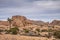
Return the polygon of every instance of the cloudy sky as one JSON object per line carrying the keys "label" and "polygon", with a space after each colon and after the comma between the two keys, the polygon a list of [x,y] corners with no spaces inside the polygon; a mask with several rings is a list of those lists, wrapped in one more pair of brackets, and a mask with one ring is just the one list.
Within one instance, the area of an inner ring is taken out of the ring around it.
{"label": "cloudy sky", "polygon": [[58,0],[0,0],[0,20],[5,20],[9,17],[10,17],[14,15],[20,15],[25,16],[29,19],[36,20],[49,21],[51,21],[55,19],[58,20],[60,19],[60,1]]}

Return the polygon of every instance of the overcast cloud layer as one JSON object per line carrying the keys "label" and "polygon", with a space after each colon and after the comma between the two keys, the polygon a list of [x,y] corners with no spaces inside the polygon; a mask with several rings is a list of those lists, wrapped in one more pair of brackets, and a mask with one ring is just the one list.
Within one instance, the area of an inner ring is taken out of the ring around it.
{"label": "overcast cloud layer", "polygon": [[60,19],[60,1],[58,0],[0,0],[0,20],[5,20],[9,17],[10,17],[14,15],[21,15],[25,16],[29,19],[36,20],[49,21],[51,21],[55,19]]}

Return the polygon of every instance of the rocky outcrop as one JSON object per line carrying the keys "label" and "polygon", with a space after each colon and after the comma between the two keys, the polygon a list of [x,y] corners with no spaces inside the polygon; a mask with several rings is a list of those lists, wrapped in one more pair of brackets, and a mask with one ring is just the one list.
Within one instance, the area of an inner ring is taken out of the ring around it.
{"label": "rocky outcrop", "polygon": [[13,19],[12,24],[13,26],[24,27],[26,22],[26,17],[17,15],[16,16],[12,16],[12,21]]}
{"label": "rocky outcrop", "polygon": [[60,20],[54,20],[49,24],[52,25],[59,25],[60,27]]}
{"label": "rocky outcrop", "polygon": [[12,22],[13,26],[17,26],[21,27],[33,25],[40,25],[38,26],[42,25],[46,25],[46,23],[42,21],[38,21],[30,20],[23,16],[15,15],[17,16],[12,16],[12,20],[14,20]]}

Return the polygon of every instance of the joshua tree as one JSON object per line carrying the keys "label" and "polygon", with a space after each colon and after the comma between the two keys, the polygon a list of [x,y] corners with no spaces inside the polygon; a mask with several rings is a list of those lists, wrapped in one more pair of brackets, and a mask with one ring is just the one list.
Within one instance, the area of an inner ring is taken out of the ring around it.
{"label": "joshua tree", "polygon": [[8,20],[10,27],[11,29],[11,25],[12,21],[9,17],[7,20]]}
{"label": "joshua tree", "polygon": [[48,37],[49,39],[52,35],[52,31],[51,26],[48,26]]}

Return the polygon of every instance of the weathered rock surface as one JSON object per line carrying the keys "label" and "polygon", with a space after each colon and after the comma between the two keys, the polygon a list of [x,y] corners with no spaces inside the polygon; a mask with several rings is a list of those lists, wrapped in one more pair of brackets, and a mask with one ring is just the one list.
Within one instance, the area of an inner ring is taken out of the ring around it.
{"label": "weathered rock surface", "polygon": [[12,16],[12,21],[13,19],[12,23],[14,27],[15,26],[24,27],[26,22],[26,17],[22,16]]}
{"label": "weathered rock surface", "polygon": [[49,24],[54,25],[59,25],[60,27],[60,20],[54,20]]}
{"label": "weathered rock surface", "polygon": [[12,16],[12,21],[13,19],[12,24],[15,26],[24,27],[25,26],[36,25],[40,26],[41,25],[46,25],[48,24],[42,21],[36,21],[30,20],[23,16],[17,16],[19,15],[15,16]]}

